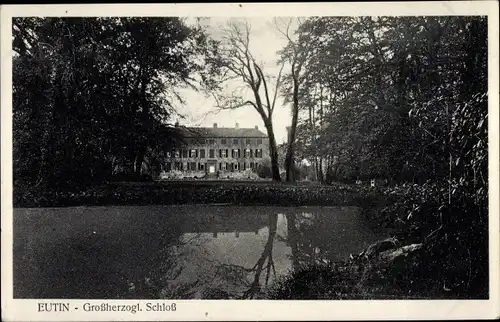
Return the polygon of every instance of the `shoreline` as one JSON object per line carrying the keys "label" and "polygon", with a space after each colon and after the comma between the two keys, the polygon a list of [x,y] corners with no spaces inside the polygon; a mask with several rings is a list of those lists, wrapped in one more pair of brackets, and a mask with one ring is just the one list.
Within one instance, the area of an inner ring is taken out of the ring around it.
{"label": "shoreline", "polygon": [[220,182],[206,181],[181,181],[177,182],[152,182],[140,183],[134,182],[101,184],[78,191],[51,190],[39,191],[26,189],[20,190],[14,189],[13,208],[66,207],[89,206],[133,206],[188,205],[197,204],[204,205],[223,204],[237,206],[254,206],[315,207],[364,206],[390,202],[380,189],[375,189],[364,186],[359,186],[339,184],[329,186],[323,185],[293,185],[282,183],[270,183],[266,182],[253,184],[235,181]]}

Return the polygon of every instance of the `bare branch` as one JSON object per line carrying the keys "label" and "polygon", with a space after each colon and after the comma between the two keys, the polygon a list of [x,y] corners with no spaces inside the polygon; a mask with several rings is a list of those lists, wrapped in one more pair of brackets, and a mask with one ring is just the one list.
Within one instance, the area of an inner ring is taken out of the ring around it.
{"label": "bare branch", "polygon": [[264,77],[262,70],[256,63],[255,65],[256,71],[259,76],[260,74],[259,78],[262,79],[263,85],[264,85],[265,97],[267,105],[266,108],[267,106],[268,115],[272,115],[270,102],[268,89],[267,82]]}
{"label": "bare branch", "polygon": [[261,69],[254,60],[253,63],[257,78],[257,81],[256,88],[259,89],[263,81],[264,84],[265,89],[266,87],[266,82],[264,78],[264,76]]}
{"label": "bare branch", "polygon": [[295,44],[295,42],[291,40],[290,31],[291,25],[293,21],[290,17],[284,29],[280,28],[278,24],[276,19],[274,19],[275,24],[277,31],[285,37],[289,42],[290,43]]}
{"label": "bare branch", "polygon": [[219,95],[219,96],[213,93],[212,94],[216,102],[216,106],[218,110],[231,110],[239,108],[244,106],[249,105],[253,106],[257,111],[259,109],[255,103],[255,102],[248,100],[244,101],[240,96],[229,95],[227,96]]}
{"label": "bare branch", "polygon": [[[236,60],[241,68],[238,70],[238,74],[251,86],[254,91],[258,90],[260,86],[260,81],[257,79],[252,66],[254,59],[250,52],[249,45],[250,47],[250,24],[246,22],[244,31],[234,23],[229,23],[229,28],[224,29],[226,34],[224,38],[231,48],[230,52],[228,53],[231,60]],[[232,65],[233,72],[236,72],[236,68]]]}
{"label": "bare branch", "polygon": [[284,66],[284,62],[282,62],[280,70],[278,74],[278,75],[274,92],[274,95],[271,108],[271,114],[274,110],[276,101],[279,88],[281,84],[281,79],[282,73]]}

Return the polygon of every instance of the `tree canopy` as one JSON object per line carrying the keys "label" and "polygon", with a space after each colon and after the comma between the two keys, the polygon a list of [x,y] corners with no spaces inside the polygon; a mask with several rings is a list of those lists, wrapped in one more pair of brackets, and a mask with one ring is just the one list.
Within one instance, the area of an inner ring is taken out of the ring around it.
{"label": "tree canopy", "polygon": [[[297,30],[299,48],[307,53],[304,64],[305,71],[300,89],[300,112],[297,149],[302,158],[307,158],[317,165],[319,176],[326,180],[326,170],[331,180],[347,180],[377,178],[388,178],[398,181],[424,182],[428,179],[448,178],[450,157],[454,173],[462,172],[464,144],[470,147],[486,144],[485,119],[487,113],[486,94],[487,90],[486,75],[486,19],[479,17],[313,17],[304,21]],[[470,128],[479,131],[477,135],[464,137],[464,131],[472,124],[468,121],[478,124]],[[290,86],[287,93],[293,93]]]}
{"label": "tree canopy", "polygon": [[172,117],[175,113],[174,100],[182,100],[175,90],[183,85],[195,88],[199,85],[212,86],[211,80],[216,71],[214,59],[217,46],[200,27],[187,25],[184,20],[176,17],[156,18],[83,18],[13,18],[13,48],[16,54],[13,60],[13,134],[14,180],[37,185],[71,185],[95,182],[109,177],[120,163],[126,172],[139,173],[142,162],[148,151],[154,150],[160,153],[167,147],[173,145],[178,138],[175,127],[171,126]]}

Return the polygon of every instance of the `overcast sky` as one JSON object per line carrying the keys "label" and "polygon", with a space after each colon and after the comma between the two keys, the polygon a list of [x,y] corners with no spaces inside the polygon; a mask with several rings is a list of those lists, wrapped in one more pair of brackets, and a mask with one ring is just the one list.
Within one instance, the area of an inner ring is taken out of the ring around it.
{"label": "overcast sky", "polygon": [[[219,127],[234,127],[237,122],[240,127],[253,127],[257,125],[263,132],[267,134],[260,116],[254,108],[250,106],[242,107],[236,110],[226,111],[221,111],[216,114],[207,112],[215,110],[215,102],[213,98],[207,97],[202,93],[187,89],[181,91],[181,95],[185,99],[186,105],[178,107],[179,112],[185,116],[185,119],[181,119],[180,123],[187,126],[213,126],[213,123],[217,123]],[[278,33],[271,17],[261,17],[255,18],[245,18],[251,23],[251,51],[257,61],[262,61],[264,73],[274,77],[278,76],[279,68],[276,63],[278,56],[276,52],[286,44],[284,37]],[[291,119],[290,106],[283,106],[283,101],[278,98],[273,116],[273,122],[276,138],[279,144],[286,140],[286,126],[289,126]],[[206,22],[209,34],[218,39],[221,35],[220,28],[230,20],[239,19],[233,18],[212,17]],[[245,95],[250,95],[249,91]]]}

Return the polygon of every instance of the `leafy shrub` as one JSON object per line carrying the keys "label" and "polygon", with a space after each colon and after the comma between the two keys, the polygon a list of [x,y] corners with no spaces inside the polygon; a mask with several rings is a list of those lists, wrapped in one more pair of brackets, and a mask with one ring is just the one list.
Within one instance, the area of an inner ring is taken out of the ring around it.
{"label": "leafy shrub", "polygon": [[257,173],[260,178],[272,178],[272,170],[270,166],[266,165],[259,165],[257,169]]}
{"label": "leafy shrub", "polygon": [[148,174],[140,174],[138,175],[134,173],[129,173],[123,172],[115,175],[111,177],[109,181],[114,182],[152,182],[153,180],[152,176]]}

